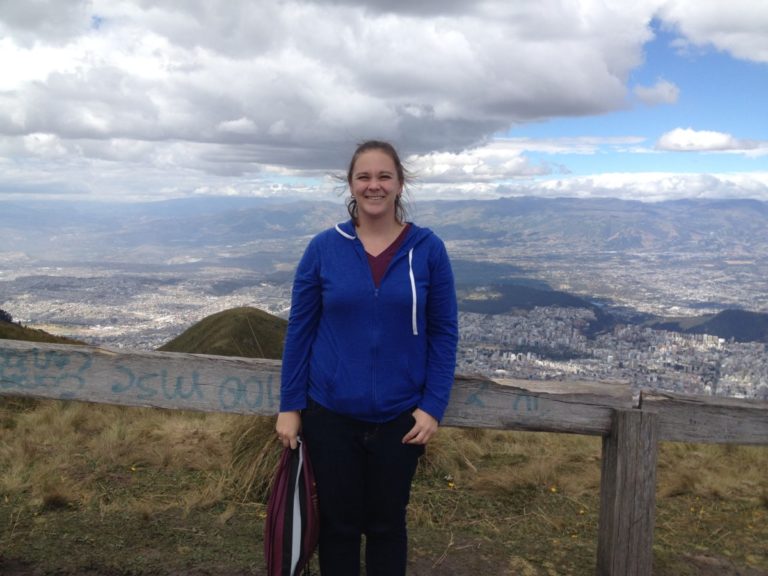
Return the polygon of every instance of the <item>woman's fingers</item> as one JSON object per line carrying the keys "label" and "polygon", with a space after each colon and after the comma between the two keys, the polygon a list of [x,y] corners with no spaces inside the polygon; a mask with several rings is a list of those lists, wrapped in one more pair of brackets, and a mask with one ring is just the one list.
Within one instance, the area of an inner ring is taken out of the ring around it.
{"label": "woman's fingers", "polygon": [[402,442],[412,444],[425,444],[429,441],[436,431],[438,427],[438,421],[428,413],[418,408],[412,413],[415,423],[411,430],[403,437]]}
{"label": "woman's fingers", "polygon": [[291,411],[287,412],[279,412],[275,428],[277,433],[278,439],[284,447],[288,447],[295,449],[298,445],[298,436],[301,426],[301,417],[299,411]]}

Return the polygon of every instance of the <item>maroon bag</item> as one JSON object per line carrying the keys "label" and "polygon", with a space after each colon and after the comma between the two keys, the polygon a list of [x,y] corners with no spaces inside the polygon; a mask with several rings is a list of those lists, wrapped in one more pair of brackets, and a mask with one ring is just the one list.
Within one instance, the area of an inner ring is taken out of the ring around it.
{"label": "maroon bag", "polygon": [[300,439],[297,449],[284,448],[273,483],[268,502],[266,523],[264,534],[265,557],[267,568],[267,576],[298,576],[308,563],[318,543],[319,529],[319,520],[317,496],[314,476],[305,443]]}

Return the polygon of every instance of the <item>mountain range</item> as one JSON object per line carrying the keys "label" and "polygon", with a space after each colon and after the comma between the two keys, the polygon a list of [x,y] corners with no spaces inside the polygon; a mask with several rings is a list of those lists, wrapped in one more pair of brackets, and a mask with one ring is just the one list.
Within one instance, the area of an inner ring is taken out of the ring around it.
{"label": "mountain range", "polygon": [[[490,247],[523,245],[538,253],[557,246],[581,251],[630,253],[636,250],[652,250],[658,253],[688,251],[719,253],[726,249],[731,255],[756,256],[768,254],[768,203],[754,200],[683,200],[653,203],[612,199],[592,199],[519,197],[494,200],[438,201],[411,201],[411,219],[434,230],[447,241],[470,240]],[[5,203],[0,211],[0,235],[3,252],[15,252],[46,259],[114,257],[117,250],[128,260],[141,246],[162,245],[171,253],[181,248],[243,245],[260,240],[300,240],[347,217],[342,202],[283,201],[241,198],[201,198],[130,204],[75,203],[62,201]]]}

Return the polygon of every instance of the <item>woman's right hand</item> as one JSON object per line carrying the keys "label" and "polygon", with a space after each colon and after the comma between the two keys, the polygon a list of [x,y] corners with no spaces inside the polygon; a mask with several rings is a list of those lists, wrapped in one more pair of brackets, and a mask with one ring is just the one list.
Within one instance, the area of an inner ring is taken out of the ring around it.
{"label": "woman's right hand", "polygon": [[276,430],[278,437],[284,447],[289,447],[293,449],[297,448],[298,444],[298,436],[301,426],[301,416],[299,411],[290,411],[286,412],[280,412],[277,417]]}

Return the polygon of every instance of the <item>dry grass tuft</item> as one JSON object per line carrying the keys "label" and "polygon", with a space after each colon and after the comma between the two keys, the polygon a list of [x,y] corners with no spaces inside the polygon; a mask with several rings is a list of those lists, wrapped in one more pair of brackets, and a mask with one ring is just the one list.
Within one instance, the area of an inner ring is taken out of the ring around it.
{"label": "dry grass tuft", "polygon": [[254,416],[242,419],[234,425],[232,432],[232,443],[231,458],[228,468],[228,478],[235,498],[240,501],[266,502],[273,476],[279,460],[282,448],[275,436],[275,417]]}
{"label": "dry grass tuft", "polygon": [[768,447],[761,446],[720,445],[680,443],[662,443],[659,450],[657,480],[658,494],[662,497],[698,496],[723,500],[746,500],[759,501],[762,493],[768,491],[768,483],[765,472],[768,468]]}
{"label": "dry grass tuft", "polygon": [[597,490],[600,476],[600,442],[598,438],[560,434],[497,431],[474,429],[442,428],[430,444],[419,470],[419,479],[450,479],[454,484],[491,493],[495,491],[504,493],[515,487],[539,486],[548,488],[555,486],[576,496]]}
{"label": "dry grass tuft", "polygon": [[[190,500],[192,506],[212,503],[216,482],[208,482],[220,474],[229,454],[228,436],[233,417],[219,414],[199,414],[139,408],[129,408],[73,402],[42,401],[21,410],[16,402],[0,402],[1,419],[14,424],[0,428],[0,492],[9,495],[26,495],[30,502],[49,508],[59,501],[87,504],[94,501],[105,509],[113,509],[118,501],[130,506],[140,494],[159,493],[157,505],[163,507]],[[195,473],[209,477],[190,481]],[[177,477],[187,473],[187,479],[180,483]]]}

